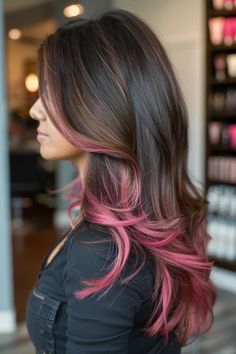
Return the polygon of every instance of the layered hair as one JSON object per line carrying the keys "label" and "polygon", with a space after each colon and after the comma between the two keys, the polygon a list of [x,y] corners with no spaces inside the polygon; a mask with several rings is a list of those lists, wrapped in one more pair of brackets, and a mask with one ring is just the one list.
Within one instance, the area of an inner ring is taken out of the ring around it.
{"label": "layered hair", "polygon": [[190,179],[187,169],[188,143],[188,114],[183,97],[170,61],[159,39],[142,19],[127,11],[112,9],[93,19],[79,19],[68,22],[46,37],[39,47],[38,56],[39,94],[54,125],[68,141],[89,156],[86,166],[84,182],[79,176],[68,186],[77,188],[73,195],[78,197],[67,207],[71,225],[76,225],[70,216],[73,208],[80,204],[85,220],[92,224],[109,230],[117,246],[117,256],[110,271],[102,278],[84,280],[86,287],[75,295],[81,299],[99,291],[110,289],[126,265],[131,249],[135,249],[140,265],[127,281],[137,274],[149,256],[155,264],[155,283],[152,294],[153,312],[143,329],[150,337],[160,333],[167,338],[170,331],[175,331],[181,344],[186,344],[189,338],[205,331],[211,326],[213,319],[212,307],[215,301],[215,290],[210,280],[211,263],[208,259],[207,248],[210,237],[207,232],[206,223],[207,200]]}

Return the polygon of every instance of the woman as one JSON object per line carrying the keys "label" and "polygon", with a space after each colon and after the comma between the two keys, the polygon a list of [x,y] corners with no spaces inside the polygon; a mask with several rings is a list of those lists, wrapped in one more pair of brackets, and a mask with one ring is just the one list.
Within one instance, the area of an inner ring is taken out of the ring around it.
{"label": "woman", "polygon": [[[29,296],[26,314],[28,332],[36,348],[37,353],[75,354],[102,353],[113,354],[178,353],[189,339],[208,329],[212,322],[212,309],[215,299],[215,291],[209,279],[211,264],[207,257],[208,237],[205,218],[207,202],[191,181],[187,173],[188,125],[186,107],[170,62],[160,42],[148,26],[139,18],[124,10],[109,10],[95,20],[81,19],[69,22],[47,37],[40,46],[38,53],[39,97],[30,110],[31,117],[39,122],[38,135],[41,156],[45,159],[70,160],[79,176],[69,186],[75,186],[75,191],[68,197],[75,199],[67,209],[71,226],[68,231],[49,251],[43,260],[38,279]],[[80,204],[78,216],[73,220],[72,209]]]}

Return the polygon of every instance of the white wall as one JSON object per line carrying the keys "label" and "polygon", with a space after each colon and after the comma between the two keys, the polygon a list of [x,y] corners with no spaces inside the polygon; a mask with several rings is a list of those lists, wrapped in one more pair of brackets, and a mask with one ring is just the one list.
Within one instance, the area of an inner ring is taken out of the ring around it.
{"label": "white wall", "polygon": [[150,0],[146,1],[138,0],[113,0],[113,7],[126,9],[136,14],[144,19],[151,27],[158,36],[165,48],[175,69],[178,78],[188,107],[190,123],[189,139],[190,143],[189,156],[189,170],[193,178],[197,182],[204,182],[204,157],[205,153],[204,122],[204,86],[205,88],[204,76],[204,0]]}

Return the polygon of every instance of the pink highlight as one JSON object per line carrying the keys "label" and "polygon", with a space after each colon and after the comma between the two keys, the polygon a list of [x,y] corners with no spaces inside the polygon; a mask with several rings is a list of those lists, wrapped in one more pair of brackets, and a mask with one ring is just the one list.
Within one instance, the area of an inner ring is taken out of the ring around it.
{"label": "pink highlight", "polygon": [[[157,282],[162,273],[162,283],[160,289],[153,289],[153,314],[144,329],[148,335],[155,336],[158,332],[165,336],[165,340],[167,344],[169,332],[174,329],[183,346],[191,336],[201,333],[202,329],[206,330],[210,325],[209,315],[212,316],[212,305],[215,300],[215,290],[209,279],[212,264],[207,259],[207,240],[208,236],[205,229],[199,227],[197,241],[185,232],[185,218],[177,216],[164,220],[149,220],[149,213],[144,211],[141,198],[141,178],[138,165],[132,157],[123,152],[112,150],[107,146],[102,145],[82,136],[66,127],[62,130],[61,121],[58,117],[58,129],[67,136],[70,142],[76,144],[82,151],[105,154],[121,159],[120,170],[120,179],[114,172],[110,163],[107,169],[107,180],[100,180],[102,194],[91,185],[83,185],[79,176],[68,185],[57,191],[64,191],[71,187],[75,187],[73,192],[64,198],[76,200],[69,205],[67,213],[69,221],[72,227],[77,225],[72,219],[72,209],[78,206],[83,207],[86,220],[92,223],[105,226],[110,230],[118,249],[118,253],[112,269],[101,279],[90,279],[82,281],[86,288],[74,293],[75,297],[82,299],[98,292],[103,291],[99,299],[106,295],[122,272],[129,256],[131,243],[137,248],[136,252],[141,261],[141,265],[135,272],[125,279],[123,279],[123,283],[130,281],[139,271],[145,262],[148,252],[161,268],[156,267],[156,274]],[[140,253],[140,245],[144,248],[145,252]],[[176,309],[170,317],[174,304]],[[175,275],[175,282],[173,282],[173,271]],[[101,195],[107,197],[105,201]],[[181,296],[181,301],[177,298]]]}
{"label": "pink highlight", "polygon": [[[161,61],[157,60],[157,69],[163,70],[163,79],[169,92],[165,102],[163,93],[159,94],[159,74],[155,85],[151,86],[151,82],[155,83],[154,77],[150,82],[150,86],[146,86],[140,90],[139,98],[146,94],[146,87],[160,99],[156,105],[147,98],[145,113],[150,122],[145,126],[140,118],[126,100],[121,102],[117,109],[117,113],[126,105],[126,123],[118,126],[124,130],[129,119],[140,119],[140,129],[147,129],[147,137],[138,139],[134,132],[133,140],[149,143],[149,138],[157,145],[156,150],[164,162],[157,162],[157,167],[164,168],[159,173],[158,168],[154,168],[156,175],[150,177],[152,184],[150,188],[141,184],[144,179],[139,165],[131,142],[118,131],[115,135],[111,129],[106,136],[102,137],[98,134],[104,127],[104,117],[120,124],[120,117],[112,113],[106,100],[91,98],[91,90],[85,91],[85,96],[90,98],[86,105],[82,98],[74,104],[68,102],[68,106],[72,108],[73,124],[78,119],[78,129],[72,128],[67,118],[59,99],[61,93],[57,86],[59,75],[51,76],[49,91],[58,95],[50,97],[52,104],[51,111],[44,98],[44,104],[55,126],[68,141],[82,151],[90,153],[91,159],[88,164],[86,177],[84,184],[79,177],[59,191],[64,191],[71,187],[73,191],[66,197],[73,200],[68,208],[68,217],[72,227],[77,225],[71,214],[75,207],[80,206],[83,210],[85,219],[90,223],[104,226],[109,230],[117,248],[117,255],[106,275],[99,279],[88,279],[83,281],[84,288],[74,293],[75,297],[82,299],[101,291],[100,298],[107,294],[123,271],[133,246],[139,266],[134,273],[123,279],[123,283],[130,281],[141,269],[149,256],[155,263],[155,284],[152,295],[153,305],[153,312],[144,329],[148,335],[154,336],[161,332],[167,342],[170,331],[175,331],[181,344],[185,344],[192,335],[196,335],[208,329],[211,323],[213,306],[215,299],[215,290],[209,279],[212,264],[207,259],[207,244],[209,239],[204,224],[203,198],[198,194],[189,180],[186,171],[186,155],[187,143],[185,115],[185,109],[174,78],[171,73],[171,66],[159,65]],[[170,125],[164,131],[158,119],[161,115],[157,107],[160,103]],[[149,160],[149,166],[143,168],[143,173],[151,173],[155,160]],[[102,168],[92,160],[99,154],[106,168]],[[168,156],[176,148],[178,165],[173,158]],[[154,135],[152,129],[154,116],[158,134]],[[142,195],[143,190],[151,192],[150,196]],[[135,122],[130,122],[130,135]],[[140,70],[141,86],[148,76],[143,81]],[[160,128],[163,137],[158,138]],[[80,134],[80,125],[85,135]],[[81,74],[83,84],[87,82]],[[104,108],[97,114],[98,107]],[[150,115],[149,103],[153,111]],[[165,56],[161,50],[160,58]],[[83,120],[90,123],[83,125]],[[78,89],[78,97],[82,97]],[[151,79],[154,73],[151,69]],[[114,92],[118,96],[120,91]]]}
{"label": "pink highlight", "polygon": [[[117,245],[118,251],[117,257],[114,261],[113,267],[103,278],[84,280],[83,283],[86,287],[80,291],[73,293],[78,299],[82,299],[102,290],[103,292],[99,299],[107,294],[123,270],[129,256],[131,243],[135,244],[137,253],[143,263],[132,275],[123,280],[124,284],[134,277],[139,271],[144,263],[147,256],[146,252],[141,253],[137,246],[141,246],[161,265],[161,269],[157,266],[156,270],[157,280],[162,273],[162,281],[160,289],[154,289],[153,294],[154,307],[152,316],[144,329],[148,335],[154,336],[159,332],[164,335],[167,343],[169,332],[174,329],[178,335],[180,341],[183,345],[191,335],[198,334],[202,325],[206,329],[209,324],[208,316],[211,312],[211,307],[214,302],[215,296],[214,288],[209,279],[212,263],[207,260],[206,253],[207,241],[203,241],[204,245],[196,246],[184,229],[184,219],[178,217],[167,220],[154,221],[148,219],[149,215],[144,212],[140,198],[141,185],[137,165],[131,161],[129,167],[121,164],[121,184],[111,169],[107,170],[109,178],[103,184],[110,201],[119,200],[119,204],[105,203],[95,191],[90,190],[89,186],[81,186],[79,177],[70,186],[77,184],[82,188],[77,188],[77,193],[71,193],[70,197],[77,197],[77,200],[70,204],[68,211],[68,216],[72,225],[71,214],[72,209],[81,204],[86,213],[86,220],[92,223],[105,226],[110,230],[113,238]],[[202,237],[207,235],[205,230],[201,229]],[[172,317],[173,306],[176,307]],[[175,281],[172,280],[175,273]],[[185,331],[180,330],[183,326]],[[177,298],[181,296],[181,301]]]}
{"label": "pink highlight", "polygon": [[[67,211],[68,219],[73,229],[77,223],[72,217],[72,210],[78,206],[82,208],[84,219],[90,223],[105,227],[111,234],[113,240],[117,247],[117,255],[106,275],[99,279],[88,279],[83,281],[85,288],[74,293],[75,297],[79,300],[102,291],[100,298],[107,294],[125,267],[132,247],[141,266],[121,282],[125,284],[137,274],[149,257],[153,260],[155,281],[152,297],[153,313],[143,329],[147,335],[154,336],[161,332],[167,343],[170,330],[175,332],[181,345],[186,344],[188,339],[207,330],[212,323],[213,315],[212,310],[216,296],[216,291],[210,279],[212,265],[207,256],[207,247],[210,237],[207,233],[205,224],[206,202],[190,180],[187,173],[188,123],[186,107],[172,67],[162,45],[145,23],[130,13],[114,10],[105,14],[100,20],[88,22],[85,28],[81,25],[70,28],[71,43],[82,43],[89,51],[89,62],[80,50],[80,46],[73,45],[73,56],[64,39],[60,41],[60,36],[68,32],[65,28],[56,32],[40,47],[39,56],[40,91],[44,105],[54,125],[67,141],[90,156],[84,181],[79,176],[68,185],[52,193],[63,192],[71,187],[73,191],[64,199],[72,199]],[[44,81],[48,83],[48,95],[44,95],[45,90]],[[68,82],[67,88],[63,87],[62,82]]]}

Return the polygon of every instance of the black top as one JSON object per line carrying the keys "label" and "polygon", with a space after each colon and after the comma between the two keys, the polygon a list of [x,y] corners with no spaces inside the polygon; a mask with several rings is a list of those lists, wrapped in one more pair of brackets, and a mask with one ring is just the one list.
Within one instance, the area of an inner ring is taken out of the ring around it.
{"label": "black top", "polygon": [[[99,278],[106,274],[115,258],[117,249],[109,233],[104,231],[95,230],[91,224],[84,222],[77,229],[71,230],[57,241],[44,257],[36,283],[29,295],[26,310],[26,323],[29,335],[36,349],[36,353],[55,354],[148,354],[180,354],[180,349],[176,337],[171,333],[169,344],[164,348],[163,337],[159,335],[152,337],[146,336],[142,329],[151,312],[151,295],[154,282],[154,269],[153,264],[149,258],[140,271],[128,284],[122,286],[120,279],[132,273],[134,269],[134,259],[131,253],[127,264],[119,279],[105,297],[98,299],[98,293],[80,300],[73,295],[76,290],[80,290],[87,287],[80,282],[84,279]],[[53,248],[65,237],[67,237],[65,243],[50,263],[46,266],[46,261]],[[100,241],[100,243],[92,244],[84,243],[84,241]]]}

